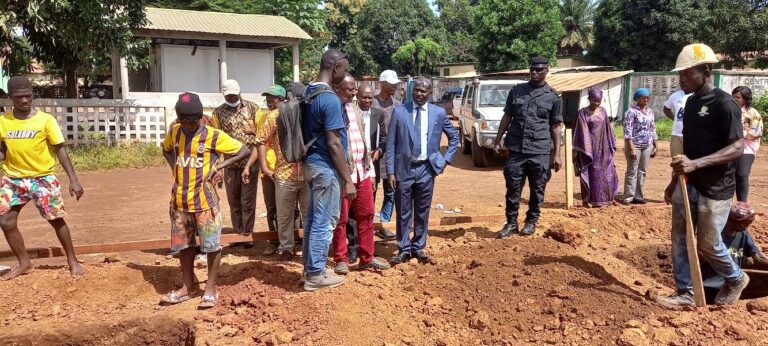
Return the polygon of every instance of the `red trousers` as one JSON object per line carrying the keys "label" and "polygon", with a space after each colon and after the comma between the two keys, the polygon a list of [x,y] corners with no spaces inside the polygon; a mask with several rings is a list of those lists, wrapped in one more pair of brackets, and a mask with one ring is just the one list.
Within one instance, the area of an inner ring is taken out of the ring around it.
{"label": "red trousers", "polygon": [[369,263],[373,260],[374,246],[374,232],[373,225],[374,211],[373,188],[369,178],[355,184],[357,192],[356,198],[352,200],[342,197],[339,220],[333,235],[334,263],[344,262],[349,263],[347,256],[348,251],[346,230],[350,207],[354,209],[355,220],[357,223],[359,247],[358,253],[360,262],[364,264]]}

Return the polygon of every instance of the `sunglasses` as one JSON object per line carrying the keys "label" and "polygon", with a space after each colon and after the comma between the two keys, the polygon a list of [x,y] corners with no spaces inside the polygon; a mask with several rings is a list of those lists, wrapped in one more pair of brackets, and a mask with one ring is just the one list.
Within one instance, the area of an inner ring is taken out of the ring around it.
{"label": "sunglasses", "polygon": [[541,72],[545,70],[547,68],[543,67],[534,67],[530,68],[530,71],[533,72]]}

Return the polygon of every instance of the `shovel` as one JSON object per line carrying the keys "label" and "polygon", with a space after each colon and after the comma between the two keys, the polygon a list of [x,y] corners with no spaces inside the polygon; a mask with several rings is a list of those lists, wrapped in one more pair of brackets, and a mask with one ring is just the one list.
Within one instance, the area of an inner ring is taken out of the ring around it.
{"label": "shovel", "polygon": [[686,223],[686,242],[689,265],[691,272],[691,276],[694,292],[694,299],[696,307],[706,307],[706,302],[704,288],[698,257],[696,236],[695,235],[687,186],[686,177],[682,174],[678,176],[678,183],[683,199]]}

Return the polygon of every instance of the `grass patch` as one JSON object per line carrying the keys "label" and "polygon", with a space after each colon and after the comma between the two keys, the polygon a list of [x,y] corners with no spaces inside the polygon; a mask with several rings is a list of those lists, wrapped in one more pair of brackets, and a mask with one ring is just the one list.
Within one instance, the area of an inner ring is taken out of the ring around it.
{"label": "grass patch", "polygon": [[[656,127],[658,139],[664,141],[669,141],[671,138],[671,134],[673,123],[673,121],[667,118],[663,118],[656,121]],[[624,137],[623,126],[620,121],[614,124],[614,133],[617,140],[622,141],[624,140],[623,135]]]}
{"label": "grass patch", "polygon": [[[107,170],[123,168],[137,168],[162,165],[166,162],[163,157],[161,148],[154,144],[138,143],[132,143],[130,144],[121,144],[113,146],[101,145],[83,145],[67,149],[68,153],[77,172]],[[59,167],[60,172],[64,170]]]}

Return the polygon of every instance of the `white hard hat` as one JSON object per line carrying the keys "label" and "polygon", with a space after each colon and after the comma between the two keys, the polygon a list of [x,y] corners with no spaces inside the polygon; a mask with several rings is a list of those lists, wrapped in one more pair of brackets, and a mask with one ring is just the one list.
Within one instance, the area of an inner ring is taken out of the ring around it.
{"label": "white hard hat", "polygon": [[719,60],[712,49],[704,44],[696,43],[685,46],[677,58],[675,68],[671,71],[680,71],[704,64],[714,64],[719,62]]}
{"label": "white hard hat", "polygon": [[236,80],[230,79],[224,82],[222,86],[222,93],[224,96],[231,95],[239,95],[241,91],[239,83]]}
{"label": "white hard hat", "polygon": [[398,77],[396,72],[392,70],[384,70],[380,75],[379,81],[384,82],[386,82],[393,85],[400,83],[400,81]]}

